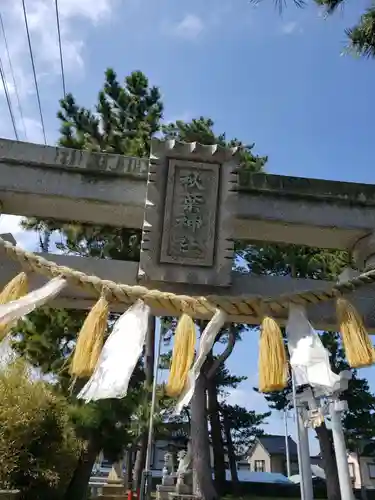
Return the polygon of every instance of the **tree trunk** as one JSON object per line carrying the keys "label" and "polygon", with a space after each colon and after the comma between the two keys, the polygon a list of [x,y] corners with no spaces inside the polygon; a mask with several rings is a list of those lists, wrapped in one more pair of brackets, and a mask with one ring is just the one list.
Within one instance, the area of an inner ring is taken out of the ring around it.
{"label": "tree trunk", "polygon": [[332,438],[332,434],[323,423],[322,425],[316,428],[315,430],[318,437],[323,464],[326,477],[327,495],[327,500],[341,500],[341,496],[339,482],[336,460]]}
{"label": "tree trunk", "polygon": [[223,423],[226,440],[228,457],[229,464],[233,486],[233,493],[235,493],[239,483],[237,468],[236,458],[234,450],[234,447],[231,434],[231,427],[228,418],[227,414],[223,411]]}
{"label": "tree trunk", "polygon": [[213,483],[210,456],[210,447],[208,433],[206,406],[206,380],[203,369],[196,382],[195,390],[191,402],[191,439],[193,458],[193,466],[195,470],[195,476],[197,483],[197,492],[203,500],[217,500],[218,496]]}
{"label": "tree trunk", "polygon": [[208,409],[211,431],[211,437],[213,457],[214,476],[216,485],[220,493],[224,492],[226,480],[225,453],[223,443],[218,401],[217,396],[217,388],[215,378],[214,378],[207,381],[208,401]]}
{"label": "tree trunk", "polygon": [[101,450],[100,449],[94,439],[90,439],[88,443],[87,448],[82,451],[75,470],[64,496],[64,500],[84,500],[87,498],[88,490],[88,485],[92,472],[93,467],[96,459]]}
{"label": "tree trunk", "polygon": [[133,490],[137,491],[140,489],[142,477],[142,471],[144,470],[147,450],[147,446],[148,432],[144,431],[140,437],[139,444],[136,455],[133,472],[133,479],[132,484]]}
{"label": "tree trunk", "polygon": [[[145,377],[145,387],[148,392],[148,398],[150,405],[151,403],[152,389],[154,373],[155,355],[155,316],[149,314],[148,327],[146,338],[144,367]],[[139,446],[136,457],[133,474],[133,487],[137,490],[141,487],[142,472],[145,467],[148,437],[148,424],[140,437]]]}
{"label": "tree trunk", "polygon": [[126,460],[125,465],[127,477],[127,488],[128,490],[132,490],[132,479],[133,463],[134,447],[132,444],[128,449],[126,453]]}

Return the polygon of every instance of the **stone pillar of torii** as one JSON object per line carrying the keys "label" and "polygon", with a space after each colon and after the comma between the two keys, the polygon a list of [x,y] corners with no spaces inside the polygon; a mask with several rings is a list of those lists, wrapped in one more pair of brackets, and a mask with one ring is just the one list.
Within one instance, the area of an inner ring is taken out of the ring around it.
{"label": "stone pillar of torii", "polygon": [[[294,280],[288,277],[246,276],[231,269],[235,253],[234,240],[280,242],[350,250],[358,269],[370,270],[375,266],[375,187],[366,185],[245,172],[240,169],[240,150],[213,145],[205,146],[196,143],[153,140],[149,159],[129,158],[122,156],[27,144],[0,139],[0,211],[20,215],[139,229],[143,230],[140,262],[122,262],[63,256],[47,256],[57,263],[113,281],[187,295],[224,297],[281,295],[322,288],[320,280]],[[312,500],[311,471],[308,451],[307,426],[317,425],[323,418],[330,417],[336,453],[342,500],[353,500],[341,420],[345,405],[340,396],[347,386],[348,374],[343,374],[334,393],[323,394],[311,388],[295,395],[294,402],[298,415],[300,472],[303,477],[303,500]],[[324,304],[311,304],[307,307],[309,316],[316,327],[334,329],[336,324],[333,303],[328,301]],[[85,292],[68,287],[53,305],[85,309],[92,306],[93,297]],[[353,294],[357,308],[365,318],[370,330],[375,331],[373,307],[366,298],[369,288]],[[9,262],[0,251],[0,287],[19,271],[17,265]],[[259,315],[239,311],[234,306],[228,317],[230,322],[258,324]],[[286,323],[285,308],[279,307],[274,315],[281,325]],[[123,311],[123,304],[114,304],[114,310]],[[157,315],[167,313],[162,309],[152,311]],[[324,281],[324,287],[330,288],[332,284]]]}

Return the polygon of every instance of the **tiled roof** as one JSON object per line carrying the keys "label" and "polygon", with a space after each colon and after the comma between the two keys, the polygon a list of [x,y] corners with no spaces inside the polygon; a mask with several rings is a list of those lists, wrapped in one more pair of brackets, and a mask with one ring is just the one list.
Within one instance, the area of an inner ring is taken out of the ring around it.
{"label": "tiled roof", "polygon": [[[286,449],[285,436],[281,435],[263,435],[258,438],[259,441],[268,452],[271,455],[286,455]],[[290,456],[298,456],[297,445],[289,435],[288,440],[289,450]]]}

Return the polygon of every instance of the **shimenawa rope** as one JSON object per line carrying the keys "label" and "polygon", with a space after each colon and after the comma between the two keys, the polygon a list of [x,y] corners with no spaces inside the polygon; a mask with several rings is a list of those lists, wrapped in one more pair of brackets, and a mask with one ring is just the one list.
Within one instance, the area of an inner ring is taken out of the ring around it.
{"label": "shimenawa rope", "polygon": [[276,298],[253,296],[229,296],[213,295],[205,297],[181,295],[155,290],[151,290],[144,286],[137,285],[131,286],[101,279],[96,276],[89,276],[82,272],[59,265],[42,257],[21,249],[6,241],[0,237],[0,246],[8,257],[20,263],[22,267],[51,278],[59,276],[67,280],[70,285],[82,288],[99,297],[105,287],[108,301],[116,301],[130,305],[140,298],[152,308],[165,310],[168,315],[178,316],[185,312],[193,317],[199,317],[208,318],[213,316],[216,308],[220,308],[230,316],[257,316],[257,312],[260,302],[264,302],[271,311],[287,308],[289,303],[309,304],[327,301],[346,293],[352,292],[365,285],[375,282],[375,270],[364,273],[346,282],[334,285],[330,290],[313,290],[290,294],[285,294]]}

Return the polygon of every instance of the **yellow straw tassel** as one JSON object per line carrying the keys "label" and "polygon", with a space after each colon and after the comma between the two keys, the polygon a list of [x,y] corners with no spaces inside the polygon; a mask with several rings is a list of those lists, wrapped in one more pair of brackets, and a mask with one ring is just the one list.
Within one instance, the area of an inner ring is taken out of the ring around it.
{"label": "yellow straw tassel", "polygon": [[190,369],[194,359],[196,339],[196,331],[194,322],[191,317],[186,314],[183,314],[179,321],[176,329],[169,378],[166,387],[166,394],[171,397],[178,397],[181,393],[185,385],[188,375]]}
{"label": "yellow straw tassel", "polygon": [[374,364],[374,348],[365,327],[362,319],[353,305],[347,300],[345,298],[339,297],[336,303],[336,307],[337,317],[346,355],[349,365],[353,368],[365,367]]}
{"label": "yellow straw tassel", "polygon": [[91,310],[86,319],[78,335],[77,341],[70,370],[71,374],[78,378],[90,377],[94,370],[101,352],[103,346],[109,311],[109,305],[106,299],[102,296]]}
{"label": "yellow straw tassel", "polygon": [[12,301],[16,300],[28,293],[28,283],[27,276],[25,272],[21,272],[6,285],[0,294],[0,304],[5,304]]}
{"label": "yellow straw tassel", "polygon": [[269,316],[265,316],[262,321],[259,348],[259,391],[264,393],[269,392],[279,391],[283,389],[287,386],[287,380],[288,368],[286,352],[282,334],[279,326],[275,320]]}
{"label": "yellow straw tassel", "polygon": [[[18,299],[22,297],[28,293],[28,283],[27,276],[25,272],[21,272],[6,285],[0,294],[0,304],[5,304]],[[4,324],[0,324],[0,341],[4,338],[10,329],[8,325]]]}

